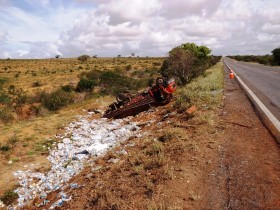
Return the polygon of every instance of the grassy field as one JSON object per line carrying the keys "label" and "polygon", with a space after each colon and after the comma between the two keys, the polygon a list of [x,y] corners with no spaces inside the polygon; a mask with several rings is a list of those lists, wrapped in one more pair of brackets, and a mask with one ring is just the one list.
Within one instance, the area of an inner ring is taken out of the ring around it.
{"label": "grassy field", "polygon": [[128,74],[136,74],[137,72],[160,67],[163,60],[163,58],[91,58],[89,61],[82,62],[77,59],[64,59],[26,60],[0,60],[0,78],[7,78],[8,82],[3,85],[7,88],[11,85],[15,85],[16,89],[21,89],[31,94],[39,90],[51,91],[67,84],[77,84],[79,79],[78,76],[81,72],[93,70],[100,70],[102,71],[109,70],[122,72]]}
{"label": "grassy field", "polygon": [[[84,97],[85,93],[77,93],[78,97],[83,97],[83,99],[60,109],[55,112],[42,108],[38,115],[25,115],[28,117],[16,116],[16,110],[9,105],[0,104],[0,110],[9,109],[14,117],[14,120],[4,123],[0,121],[0,165],[1,169],[0,176],[0,195],[10,188],[16,183],[12,179],[11,173],[17,169],[23,169],[24,165],[32,163],[39,163],[46,164],[45,157],[48,152],[47,148],[53,144],[57,133],[63,132],[63,127],[73,121],[77,115],[84,115],[88,109],[105,109],[109,103],[114,100],[114,96],[95,96],[94,94],[87,98]],[[84,62],[74,59],[57,59],[35,60],[0,60],[0,79],[5,80],[2,90],[7,93],[10,87],[20,92],[20,94],[25,94],[29,96],[36,96],[40,91],[51,92],[60,88],[61,86],[70,84],[76,86],[80,79],[79,74],[94,70],[107,71],[112,71],[135,78],[139,80],[143,78],[151,77],[151,72],[157,72],[161,65],[163,58],[93,58]],[[24,113],[25,106],[21,107]]]}

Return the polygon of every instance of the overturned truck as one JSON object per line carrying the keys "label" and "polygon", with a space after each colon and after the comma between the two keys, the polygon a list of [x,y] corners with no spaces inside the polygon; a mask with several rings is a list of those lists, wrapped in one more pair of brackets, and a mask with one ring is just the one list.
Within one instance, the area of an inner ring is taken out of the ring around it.
{"label": "overturned truck", "polygon": [[145,111],[154,106],[160,106],[165,105],[170,102],[173,98],[172,94],[176,89],[176,84],[173,78],[169,79],[169,80],[163,77],[158,77],[154,85],[147,90],[141,93],[136,94],[132,94],[128,92],[118,94],[116,98],[116,102],[110,104],[103,117],[108,118],[123,118],[129,116],[133,116],[143,111]]}

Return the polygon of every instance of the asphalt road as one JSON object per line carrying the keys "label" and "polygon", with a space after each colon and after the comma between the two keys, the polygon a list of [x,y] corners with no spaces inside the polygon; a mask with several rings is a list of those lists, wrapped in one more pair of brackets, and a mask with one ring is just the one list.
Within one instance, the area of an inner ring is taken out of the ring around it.
{"label": "asphalt road", "polygon": [[242,62],[227,58],[224,58],[224,60],[229,67],[239,76],[254,93],[265,105],[276,118],[280,121],[280,67],[273,67],[265,66],[257,64]]}

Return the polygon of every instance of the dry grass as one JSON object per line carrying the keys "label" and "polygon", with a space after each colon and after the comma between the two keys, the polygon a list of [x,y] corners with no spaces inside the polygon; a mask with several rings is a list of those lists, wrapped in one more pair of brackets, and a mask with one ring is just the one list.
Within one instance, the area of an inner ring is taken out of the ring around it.
{"label": "dry grass", "polygon": [[[113,97],[107,97],[86,99],[85,101],[81,100],[77,103],[69,105],[55,112],[50,112],[44,108],[40,110],[40,115],[32,117],[26,120],[22,120],[14,114],[14,120],[6,124],[0,124],[0,165],[1,169],[0,178],[0,195],[12,188],[15,182],[10,176],[11,172],[17,169],[23,169],[23,166],[29,163],[44,163],[43,158],[48,152],[48,147],[51,147],[53,142],[56,141],[55,135],[63,132],[63,127],[75,120],[77,115],[86,115],[86,110],[96,108],[103,109],[114,100]],[[145,72],[149,75],[160,67],[157,63],[161,64],[163,58],[92,58],[86,62],[82,62],[74,59],[17,60],[0,60],[0,77],[7,81],[3,86],[3,90],[8,90],[13,85],[16,91],[22,89],[22,93],[29,95],[33,95],[40,91],[51,92],[61,87],[61,86],[70,84],[75,86],[79,80],[79,75],[83,72],[88,72],[94,69],[99,70],[117,70],[129,76],[136,72]],[[10,180],[10,185],[3,181]],[[2,107],[0,103],[0,111]]]}
{"label": "dry grass", "polygon": [[0,60],[0,77],[7,78],[9,82],[4,85],[6,86],[15,85],[16,89],[21,89],[31,95],[35,91],[43,90],[49,92],[54,90],[64,85],[71,84],[76,84],[79,80],[78,76],[82,71],[99,70],[111,70],[113,71],[117,69],[125,73],[131,74],[136,71],[144,71],[148,69],[159,68],[159,66],[155,64],[163,62],[163,58],[92,58],[84,63],[76,59],[56,59],[34,60],[33,59],[27,60]]}

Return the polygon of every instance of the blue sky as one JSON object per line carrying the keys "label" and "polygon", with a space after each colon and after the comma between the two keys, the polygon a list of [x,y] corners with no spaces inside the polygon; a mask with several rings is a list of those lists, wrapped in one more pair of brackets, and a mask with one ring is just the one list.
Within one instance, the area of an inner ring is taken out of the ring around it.
{"label": "blue sky", "polygon": [[268,54],[274,49],[280,46],[280,0],[176,0],[172,1],[168,0],[36,0],[0,0],[0,58],[51,58],[58,54],[64,57],[76,57],[82,54],[105,56],[130,55],[132,52],[140,56],[165,56],[169,50],[178,45],[188,42],[194,42],[200,45],[205,45],[211,48],[213,53],[218,55],[239,54]]}

